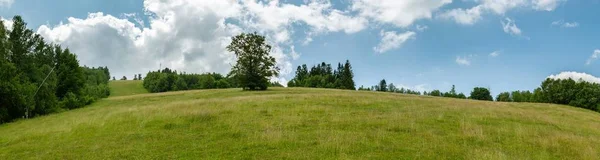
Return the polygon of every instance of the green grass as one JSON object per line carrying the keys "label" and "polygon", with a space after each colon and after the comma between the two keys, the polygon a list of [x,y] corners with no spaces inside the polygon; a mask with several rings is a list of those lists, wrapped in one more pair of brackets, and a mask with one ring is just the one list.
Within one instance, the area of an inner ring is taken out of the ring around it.
{"label": "green grass", "polygon": [[123,92],[99,101],[86,108],[0,125],[0,159],[600,159],[600,113],[562,105],[523,103],[502,103],[383,93],[320,89],[288,88],[274,88],[264,92],[244,92],[240,89],[206,90],[130,95]]}
{"label": "green grass", "polygon": [[109,81],[109,85],[111,89],[111,97],[120,96],[133,95],[137,94],[148,93],[148,91],[147,90],[143,88],[142,81],[134,80],[121,80],[117,81]]}

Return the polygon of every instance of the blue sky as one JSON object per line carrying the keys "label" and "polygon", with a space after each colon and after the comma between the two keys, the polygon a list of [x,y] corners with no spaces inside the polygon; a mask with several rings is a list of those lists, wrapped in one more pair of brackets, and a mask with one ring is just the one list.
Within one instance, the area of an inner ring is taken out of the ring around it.
{"label": "blue sky", "polygon": [[[600,75],[600,62],[595,61],[600,54],[600,42],[600,24],[598,20],[600,0],[577,1],[573,0],[399,0],[281,1],[277,3],[264,1],[161,0],[64,0],[58,1],[36,0],[0,0],[0,16],[9,20],[14,14],[22,15],[31,28],[44,36],[47,41],[67,46],[77,54],[83,64],[92,66],[107,65],[115,77],[154,70],[160,65],[188,72],[227,72],[232,61],[231,53],[226,53],[222,46],[227,45],[228,38],[237,33],[257,31],[267,36],[277,50],[274,54],[284,70],[278,80],[284,82],[292,78],[297,65],[305,64],[312,65],[320,62],[335,63],[350,60],[353,66],[357,85],[371,86],[384,78],[389,82],[414,89],[423,90],[439,89],[446,92],[454,84],[459,92],[468,93],[475,86],[489,87],[494,94],[504,91],[534,89],[548,76],[567,71],[572,71],[596,76]],[[575,78],[581,74],[564,74]]]}

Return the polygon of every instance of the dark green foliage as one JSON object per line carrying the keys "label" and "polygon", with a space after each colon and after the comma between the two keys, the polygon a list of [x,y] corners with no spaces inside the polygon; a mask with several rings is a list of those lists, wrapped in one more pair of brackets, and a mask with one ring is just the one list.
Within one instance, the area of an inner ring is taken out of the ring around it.
{"label": "dark green foliage", "polygon": [[230,88],[231,86],[227,79],[221,79],[215,82],[217,83],[215,84],[216,88],[220,89],[225,88]]}
{"label": "dark green foliage", "polygon": [[124,76],[119,80],[127,80],[127,78],[128,77]]}
{"label": "dark green foliage", "polygon": [[547,78],[542,84],[540,88],[535,90],[533,96],[532,100],[533,99],[540,102],[549,103],[562,104],[574,106],[588,109],[598,111],[600,111],[600,84],[595,83],[591,83],[580,80],[576,81],[572,79],[553,79]]}
{"label": "dark green foliage", "polygon": [[182,90],[201,89],[211,89],[220,88],[218,89],[237,87],[231,84],[231,78],[225,77],[220,74],[216,73],[195,74],[191,74],[183,73],[178,74],[177,71],[173,71],[168,68],[166,68],[160,71],[148,72],[146,76],[143,80],[143,84],[144,88],[153,93],[159,92],[176,91]]}
{"label": "dark green foliage", "polygon": [[378,87],[376,91],[385,92],[388,90],[387,87],[387,85],[385,79],[382,79],[379,83],[379,85],[377,85]]}
{"label": "dark green foliage", "polygon": [[360,91],[372,91],[371,88],[366,87],[365,89],[365,87],[361,85],[358,89]]}
{"label": "dark green foliage", "polygon": [[335,71],[330,64],[323,62],[314,66],[309,70],[306,64],[297,67],[296,75],[293,79],[288,82],[288,87],[301,87],[324,88],[331,88],[342,89],[355,90],[355,84],[353,78],[353,73],[351,65],[348,59],[345,64],[338,63],[337,69]]}
{"label": "dark green foliage", "polygon": [[232,38],[231,44],[227,46],[227,50],[234,53],[237,58],[237,62],[231,71],[231,75],[237,80],[244,90],[266,90],[269,84],[269,77],[277,76],[279,72],[279,68],[275,67],[276,62],[274,58],[268,54],[271,52],[271,46],[267,44],[264,36],[259,35],[256,33],[251,33],[249,34],[243,33]]}
{"label": "dark green foliage", "polygon": [[514,102],[531,102],[531,97],[534,95],[529,91],[514,91],[510,93],[511,97],[511,100]]}
{"label": "dark green foliage", "polygon": [[438,90],[434,90],[429,93],[430,96],[434,96],[441,97],[442,95],[442,93]]}
{"label": "dark green foliage", "polygon": [[456,90],[455,89],[455,85],[452,85],[451,91],[443,93],[442,92],[438,90],[434,90],[429,93],[429,95],[434,96],[438,96],[450,98],[466,99],[467,97],[462,93],[457,94]]}
{"label": "dark green foliage", "polygon": [[[586,82],[582,80],[564,79],[551,79],[549,78],[542,82],[541,86],[537,88],[533,92],[527,91],[514,91],[509,93],[507,92],[500,94],[504,97],[508,93],[510,96],[508,101],[519,102],[551,103],[568,105],[598,111],[600,111],[600,84]],[[498,101],[504,101],[504,99],[498,99]]]}
{"label": "dark green foliage", "polygon": [[511,94],[508,92],[502,92],[504,93],[500,93],[496,98],[496,101],[503,102],[512,102],[513,100],[511,98]]}
{"label": "dark green foliage", "polygon": [[481,100],[489,101],[493,101],[493,97],[491,96],[490,92],[487,88],[479,87],[475,87],[471,93],[470,99]]}
{"label": "dark green foliage", "polygon": [[210,89],[215,88],[215,78],[211,75],[203,75],[199,77],[199,81],[198,82],[200,86],[200,89]]}
{"label": "dark green foliage", "polygon": [[8,31],[5,27],[2,21],[0,21],[0,123],[9,122],[18,118],[28,118],[80,107],[91,103],[100,98],[107,97],[110,93],[108,86],[108,81],[110,77],[108,68],[104,67],[95,68],[81,67],[75,54],[71,53],[68,49],[64,50],[58,45],[47,44],[42,38],[31,30],[27,28],[25,23],[20,16],[13,17],[13,27],[12,31]]}
{"label": "dark green foliage", "polygon": [[455,98],[463,99],[467,99],[467,98],[463,93],[459,93],[457,97]]}
{"label": "dark green foliage", "polygon": [[390,83],[387,88],[388,92],[398,92],[399,89],[397,88],[396,87],[393,83]]}
{"label": "dark green foliage", "polygon": [[82,90],[85,82],[84,79],[84,74],[82,69],[79,65],[75,55],[71,53],[67,48],[64,52],[57,52],[59,58],[57,60],[58,62],[56,67],[57,71],[58,81],[60,82],[57,87],[57,91],[56,94],[59,99],[64,97],[68,92],[70,92],[76,95],[80,95]]}
{"label": "dark green foliage", "polygon": [[544,98],[545,98],[541,89],[542,88],[536,88],[533,93],[531,99],[530,98],[531,102],[533,102],[542,103],[546,101]]}

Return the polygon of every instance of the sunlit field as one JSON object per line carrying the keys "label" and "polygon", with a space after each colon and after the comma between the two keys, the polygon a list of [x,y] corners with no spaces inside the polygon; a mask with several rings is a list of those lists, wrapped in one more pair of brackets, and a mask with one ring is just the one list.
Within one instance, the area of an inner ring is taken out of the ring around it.
{"label": "sunlit field", "polygon": [[111,81],[112,97],[100,100],[87,107],[51,115],[0,125],[0,159],[250,159],[600,159],[600,113],[568,106],[546,104],[490,102],[362,91],[296,88],[270,88],[266,91],[247,92],[240,89],[202,90],[149,94],[144,92],[140,81]]}

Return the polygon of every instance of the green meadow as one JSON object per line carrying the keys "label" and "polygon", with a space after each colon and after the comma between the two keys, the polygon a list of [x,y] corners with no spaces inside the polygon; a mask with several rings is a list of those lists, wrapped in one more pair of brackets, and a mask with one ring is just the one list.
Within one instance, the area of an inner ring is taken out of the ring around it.
{"label": "green meadow", "polygon": [[64,112],[0,125],[0,159],[600,159],[600,114],[589,110],[562,105],[527,103],[505,103],[376,92],[343,90],[296,88],[270,88],[266,91],[248,92],[240,89],[198,90],[149,94],[143,88],[140,81],[110,81],[111,97],[100,100],[87,107]]}

